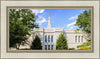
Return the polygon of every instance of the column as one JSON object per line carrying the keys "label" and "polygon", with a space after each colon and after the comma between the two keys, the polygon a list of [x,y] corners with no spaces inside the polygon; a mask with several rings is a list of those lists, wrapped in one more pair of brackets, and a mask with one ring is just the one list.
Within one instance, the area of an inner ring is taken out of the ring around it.
{"label": "column", "polygon": [[80,42],[82,42],[81,35],[80,37]]}
{"label": "column", "polygon": [[48,49],[48,34],[47,36],[47,51]]}

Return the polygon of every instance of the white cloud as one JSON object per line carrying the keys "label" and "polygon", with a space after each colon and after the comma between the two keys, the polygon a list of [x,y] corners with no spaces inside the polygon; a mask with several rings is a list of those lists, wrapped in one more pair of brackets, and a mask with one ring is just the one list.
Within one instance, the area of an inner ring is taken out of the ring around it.
{"label": "white cloud", "polygon": [[44,18],[45,17],[40,16],[39,20],[38,20],[35,22],[40,24],[38,25],[41,25],[46,22],[48,21]]}
{"label": "white cloud", "polygon": [[75,27],[70,27],[70,29],[73,29]]}
{"label": "white cloud", "polygon": [[78,15],[72,17],[70,17],[69,20],[73,20],[78,18]]}
{"label": "white cloud", "polygon": [[37,16],[38,13],[42,13],[46,10],[44,9],[31,9],[33,14],[34,12]]}
{"label": "white cloud", "polygon": [[70,29],[72,29],[76,26],[71,26]]}
{"label": "white cloud", "polygon": [[45,10],[43,9],[39,11],[41,12],[39,13],[43,13]]}
{"label": "white cloud", "polygon": [[[41,15],[37,16],[40,17],[36,20],[36,24],[37,22],[40,26],[41,25],[46,22],[47,22],[45,18]],[[31,9],[33,14],[34,12],[36,16],[38,14],[41,13],[42,13],[46,10],[44,9]]]}
{"label": "white cloud", "polygon": [[77,21],[73,22],[67,25],[67,27],[69,27],[77,23],[75,22]]}

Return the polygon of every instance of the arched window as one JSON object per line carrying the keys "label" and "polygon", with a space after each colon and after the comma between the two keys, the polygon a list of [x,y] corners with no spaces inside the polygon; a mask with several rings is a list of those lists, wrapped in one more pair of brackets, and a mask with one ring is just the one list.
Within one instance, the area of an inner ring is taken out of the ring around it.
{"label": "arched window", "polygon": [[78,42],[80,42],[80,35],[78,38]]}
{"label": "arched window", "polygon": [[77,42],[77,36],[75,36],[75,42]]}
{"label": "arched window", "polygon": [[81,36],[81,42],[83,42],[83,36]]}
{"label": "arched window", "polygon": [[48,42],[50,42],[50,34],[48,37]]}
{"label": "arched window", "polygon": [[53,36],[51,36],[51,42],[53,42]]}
{"label": "arched window", "polygon": [[45,36],[45,42],[47,42],[47,36]]}

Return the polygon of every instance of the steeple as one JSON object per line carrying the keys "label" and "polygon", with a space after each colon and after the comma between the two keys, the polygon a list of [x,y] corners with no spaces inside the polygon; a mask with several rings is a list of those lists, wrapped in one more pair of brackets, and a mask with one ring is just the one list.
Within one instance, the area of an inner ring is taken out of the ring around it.
{"label": "steeple", "polygon": [[51,28],[50,19],[50,13],[49,11],[48,23],[48,24],[47,28]]}

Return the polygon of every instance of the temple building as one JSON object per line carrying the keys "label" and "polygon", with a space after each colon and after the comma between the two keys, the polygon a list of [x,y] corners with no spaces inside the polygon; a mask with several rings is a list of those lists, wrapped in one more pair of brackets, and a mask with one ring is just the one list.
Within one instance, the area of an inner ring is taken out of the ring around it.
{"label": "temple building", "polygon": [[[75,32],[75,30],[62,30],[64,29],[60,27],[52,28],[50,22],[50,15],[49,13],[48,22],[47,28],[40,28],[42,27],[38,28],[37,28],[33,31],[31,32],[36,34],[30,36],[28,40],[28,41],[32,42],[34,37],[36,36],[34,35],[38,35],[40,37],[41,41],[42,45],[41,43],[42,49],[43,50],[56,50],[56,42],[60,34],[63,33],[67,40],[68,46],[68,48],[77,48],[77,45],[81,45],[82,43],[87,42],[87,39],[83,36],[85,35],[87,34],[85,34],[81,31]],[[20,48],[22,49],[23,48],[30,48],[30,46],[29,45],[23,46],[21,44]],[[31,43],[30,42],[30,44],[31,44]]]}

